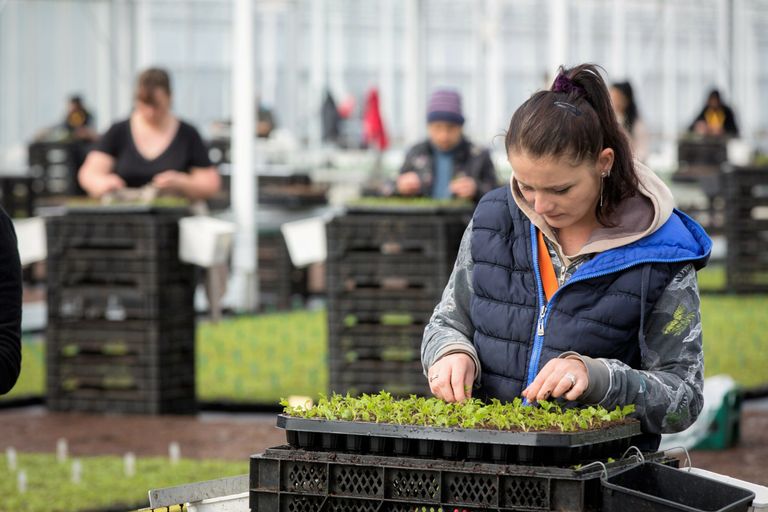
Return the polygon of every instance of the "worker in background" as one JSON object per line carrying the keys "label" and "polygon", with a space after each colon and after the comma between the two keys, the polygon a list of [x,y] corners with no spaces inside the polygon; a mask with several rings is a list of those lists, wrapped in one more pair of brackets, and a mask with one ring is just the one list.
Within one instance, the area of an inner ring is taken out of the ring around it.
{"label": "worker in background", "polygon": [[461,98],[457,91],[441,89],[436,91],[430,96],[427,112],[427,125],[428,139],[412,147],[408,152],[396,182],[396,192],[403,196],[425,196],[437,199],[460,198],[478,202],[484,194],[498,186],[495,170],[488,150],[475,145],[463,135],[463,126],[465,121],[462,111]]}

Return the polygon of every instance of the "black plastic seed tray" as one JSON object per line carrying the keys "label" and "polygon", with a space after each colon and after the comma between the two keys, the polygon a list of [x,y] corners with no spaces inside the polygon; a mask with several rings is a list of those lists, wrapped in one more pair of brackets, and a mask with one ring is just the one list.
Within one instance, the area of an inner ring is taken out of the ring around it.
{"label": "black plastic seed tray", "polygon": [[752,491],[684,471],[677,470],[660,464],[647,462],[621,471],[608,477],[602,484],[603,512],[642,512],[647,511],[664,512],[747,512],[755,496]]}
{"label": "black plastic seed tray", "polygon": [[[353,512],[376,511],[428,512],[523,511],[542,511],[565,510],[575,512],[600,510],[600,469],[576,470],[570,468],[538,467],[391,456],[362,455],[295,450],[288,447],[275,447],[250,458],[250,506],[252,512],[313,512],[324,511]],[[627,460],[608,464],[608,473],[612,474],[632,464]],[[676,462],[659,454],[646,454],[646,459],[672,465]]]}
{"label": "black plastic seed tray", "polygon": [[416,455],[426,457],[465,458],[507,463],[568,465],[586,460],[618,456],[631,445],[633,438],[640,435],[640,422],[633,421],[598,430],[571,432],[517,432],[479,429],[445,428],[346,421],[294,418],[281,413],[277,420],[277,426],[286,430],[289,445],[309,450],[337,450],[379,454]]}

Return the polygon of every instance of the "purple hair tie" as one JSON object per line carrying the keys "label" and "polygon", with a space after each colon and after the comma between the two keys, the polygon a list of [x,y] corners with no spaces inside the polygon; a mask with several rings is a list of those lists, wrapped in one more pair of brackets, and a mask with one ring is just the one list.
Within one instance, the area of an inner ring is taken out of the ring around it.
{"label": "purple hair tie", "polygon": [[551,88],[552,93],[553,92],[569,94],[572,92],[584,93],[584,89],[576,84],[569,78],[563,73],[559,73],[554,82]]}

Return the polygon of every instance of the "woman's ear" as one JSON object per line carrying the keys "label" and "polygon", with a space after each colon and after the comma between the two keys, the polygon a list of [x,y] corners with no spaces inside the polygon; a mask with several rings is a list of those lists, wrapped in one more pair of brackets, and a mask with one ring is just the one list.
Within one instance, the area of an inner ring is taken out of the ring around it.
{"label": "woman's ear", "polygon": [[611,148],[605,148],[598,154],[597,165],[597,170],[599,174],[610,174],[614,161],[614,150]]}

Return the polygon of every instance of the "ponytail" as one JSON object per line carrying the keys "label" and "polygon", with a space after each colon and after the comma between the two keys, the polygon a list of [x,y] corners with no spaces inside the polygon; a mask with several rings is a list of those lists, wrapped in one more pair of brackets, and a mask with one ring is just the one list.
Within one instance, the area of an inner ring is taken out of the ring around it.
{"label": "ponytail", "polygon": [[609,175],[604,181],[602,206],[597,205],[595,213],[598,221],[608,227],[610,217],[621,201],[637,194],[638,184],[629,142],[614,113],[607,87],[596,66],[591,64],[583,64],[570,69],[561,68],[550,90],[537,92],[513,114],[505,140],[507,155],[510,151],[524,152],[535,158],[553,157],[558,158],[568,158],[574,166],[586,162],[595,162],[603,149],[610,148],[614,150],[614,162]]}

